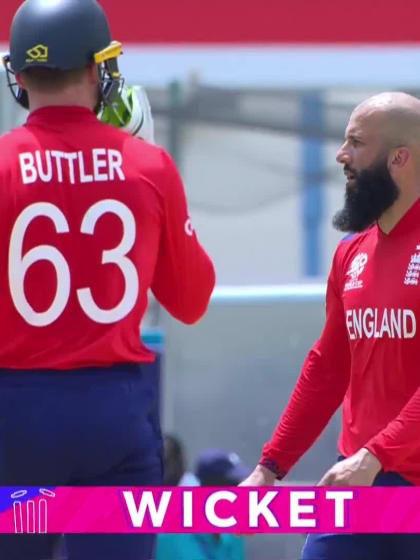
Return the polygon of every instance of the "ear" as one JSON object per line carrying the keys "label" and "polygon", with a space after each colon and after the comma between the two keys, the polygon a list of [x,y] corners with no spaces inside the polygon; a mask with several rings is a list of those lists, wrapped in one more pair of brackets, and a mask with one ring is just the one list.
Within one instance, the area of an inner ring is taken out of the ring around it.
{"label": "ear", "polygon": [[398,169],[402,168],[406,165],[410,158],[410,150],[406,147],[399,147],[394,150],[390,156],[390,162],[391,168]]}
{"label": "ear", "polygon": [[99,84],[99,79],[98,68],[97,64],[93,63],[87,66],[88,74],[88,79],[90,84],[95,85]]}
{"label": "ear", "polygon": [[26,89],[26,87],[24,81],[24,77],[22,73],[16,72],[15,75],[16,81],[20,88],[25,89]]}

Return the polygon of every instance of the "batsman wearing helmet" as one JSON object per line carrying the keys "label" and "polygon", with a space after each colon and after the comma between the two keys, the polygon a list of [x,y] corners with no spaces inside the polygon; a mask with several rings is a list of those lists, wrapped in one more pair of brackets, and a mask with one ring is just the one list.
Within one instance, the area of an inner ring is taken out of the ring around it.
{"label": "batsman wearing helmet", "polygon": [[[153,355],[140,341],[140,323],[147,307],[148,289],[176,319],[193,324],[205,313],[215,281],[213,264],[198,240],[189,218],[183,184],[171,157],[153,143],[153,123],[145,91],[127,88],[117,66],[123,47],[112,40],[107,19],[97,0],[26,0],[16,12],[11,29],[10,54],[4,58],[10,88],[18,103],[30,110],[26,124],[0,138],[0,269],[0,304],[3,319],[0,324],[0,485],[11,486],[158,486],[162,479],[162,443],[159,420],[157,378],[144,364],[155,360]],[[151,560],[154,555],[154,535],[67,535],[65,546],[70,560]],[[61,546],[57,535],[23,535],[0,536],[0,560],[49,560]]]}

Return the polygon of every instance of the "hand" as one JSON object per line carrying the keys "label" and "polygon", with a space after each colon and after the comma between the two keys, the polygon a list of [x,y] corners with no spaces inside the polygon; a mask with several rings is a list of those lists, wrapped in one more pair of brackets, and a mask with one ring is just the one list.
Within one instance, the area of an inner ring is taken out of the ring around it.
{"label": "hand", "polygon": [[254,470],[244,481],[239,484],[239,486],[273,486],[275,482],[276,478],[276,474],[262,465],[258,465]]}
{"label": "hand", "polygon": [[130,134],[138,137],[150,143],[154,144],[154,124],[149,101],[147,94],[143,86],[132,86],[127,93],[127,101],[131,109],[130,119],[122,129]]}
{"label": "hand", "polygon": [[[254,487],[269,486],[273,486],[276,479],[276,474],[271,471],[265,467],[261,465],[257,465],[253,472],[243,481],[238,485],[241,486]],[[250,534],[236,534],[235,537],[252,537],[256,535]]]}
{"label": "hand", "polygon": [[124,85],[117,99],[110,105],[104,104],[98,114],[98,119],[107,124],[115,126],[134,136],[138,137],[150,143],[155,143],[154,136],[154,123],[148,98],[145,89],[141,86],[128,87]]}
{"label": "hand", "polygon": [[363,447],[357,453],[350,457],[335,464],[332,468],[327,471],[318,484],[318,486],[371,486],[376,476],[382,468],[381,463],[372,453]]}

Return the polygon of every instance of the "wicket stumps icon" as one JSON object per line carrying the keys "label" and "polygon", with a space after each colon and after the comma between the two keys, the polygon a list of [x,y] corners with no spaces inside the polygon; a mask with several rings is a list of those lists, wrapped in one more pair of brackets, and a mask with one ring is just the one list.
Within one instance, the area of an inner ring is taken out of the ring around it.
{"label": "wicket stumps icon", "polygon": [[[47,501],[45,498],[41,498],[38,502],[38,516],[36,513],[36,504],[34,500],[28,500],[22,503],[19,499],[28,494],[27,490],[19,490],[10,495],[14,501],[13,504],[14,517],[15,533],[32,533],[47,534],[47,516],[48,512]],[[55,497],[55,493],[52,491],[44,488],[40,488],[39,491],[43,496],[51,497]]]}

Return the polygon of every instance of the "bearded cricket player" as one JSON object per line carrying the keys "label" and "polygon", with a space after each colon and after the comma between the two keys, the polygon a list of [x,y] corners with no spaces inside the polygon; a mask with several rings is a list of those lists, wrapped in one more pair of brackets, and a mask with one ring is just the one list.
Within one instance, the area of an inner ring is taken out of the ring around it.
{"label": "bearded cricket player", "polygon": [[[243,484],[253,486],[272,485],[276,478],[281,479],[317,439],[337,409],[342,405],[342,429],[338,445],[340,459],[324,475],[318,484],[325,486],[420,486],[420,292],[420,101],[405,93],[391,92],[377,95],[363,102],[353,111],[346,130],[345,140],[336,157],[346,176],[345,205],[335,216],[333,223],[338,230],[351,233],[339,244],[334,257],[328,283],[326,301],[326,322],[321,336],[307,356],[300,377],[272,438],[264,447],[260,463]],[[420,556],[420,535],[310,534],[302,553],[302,560],[417,560]]]}

